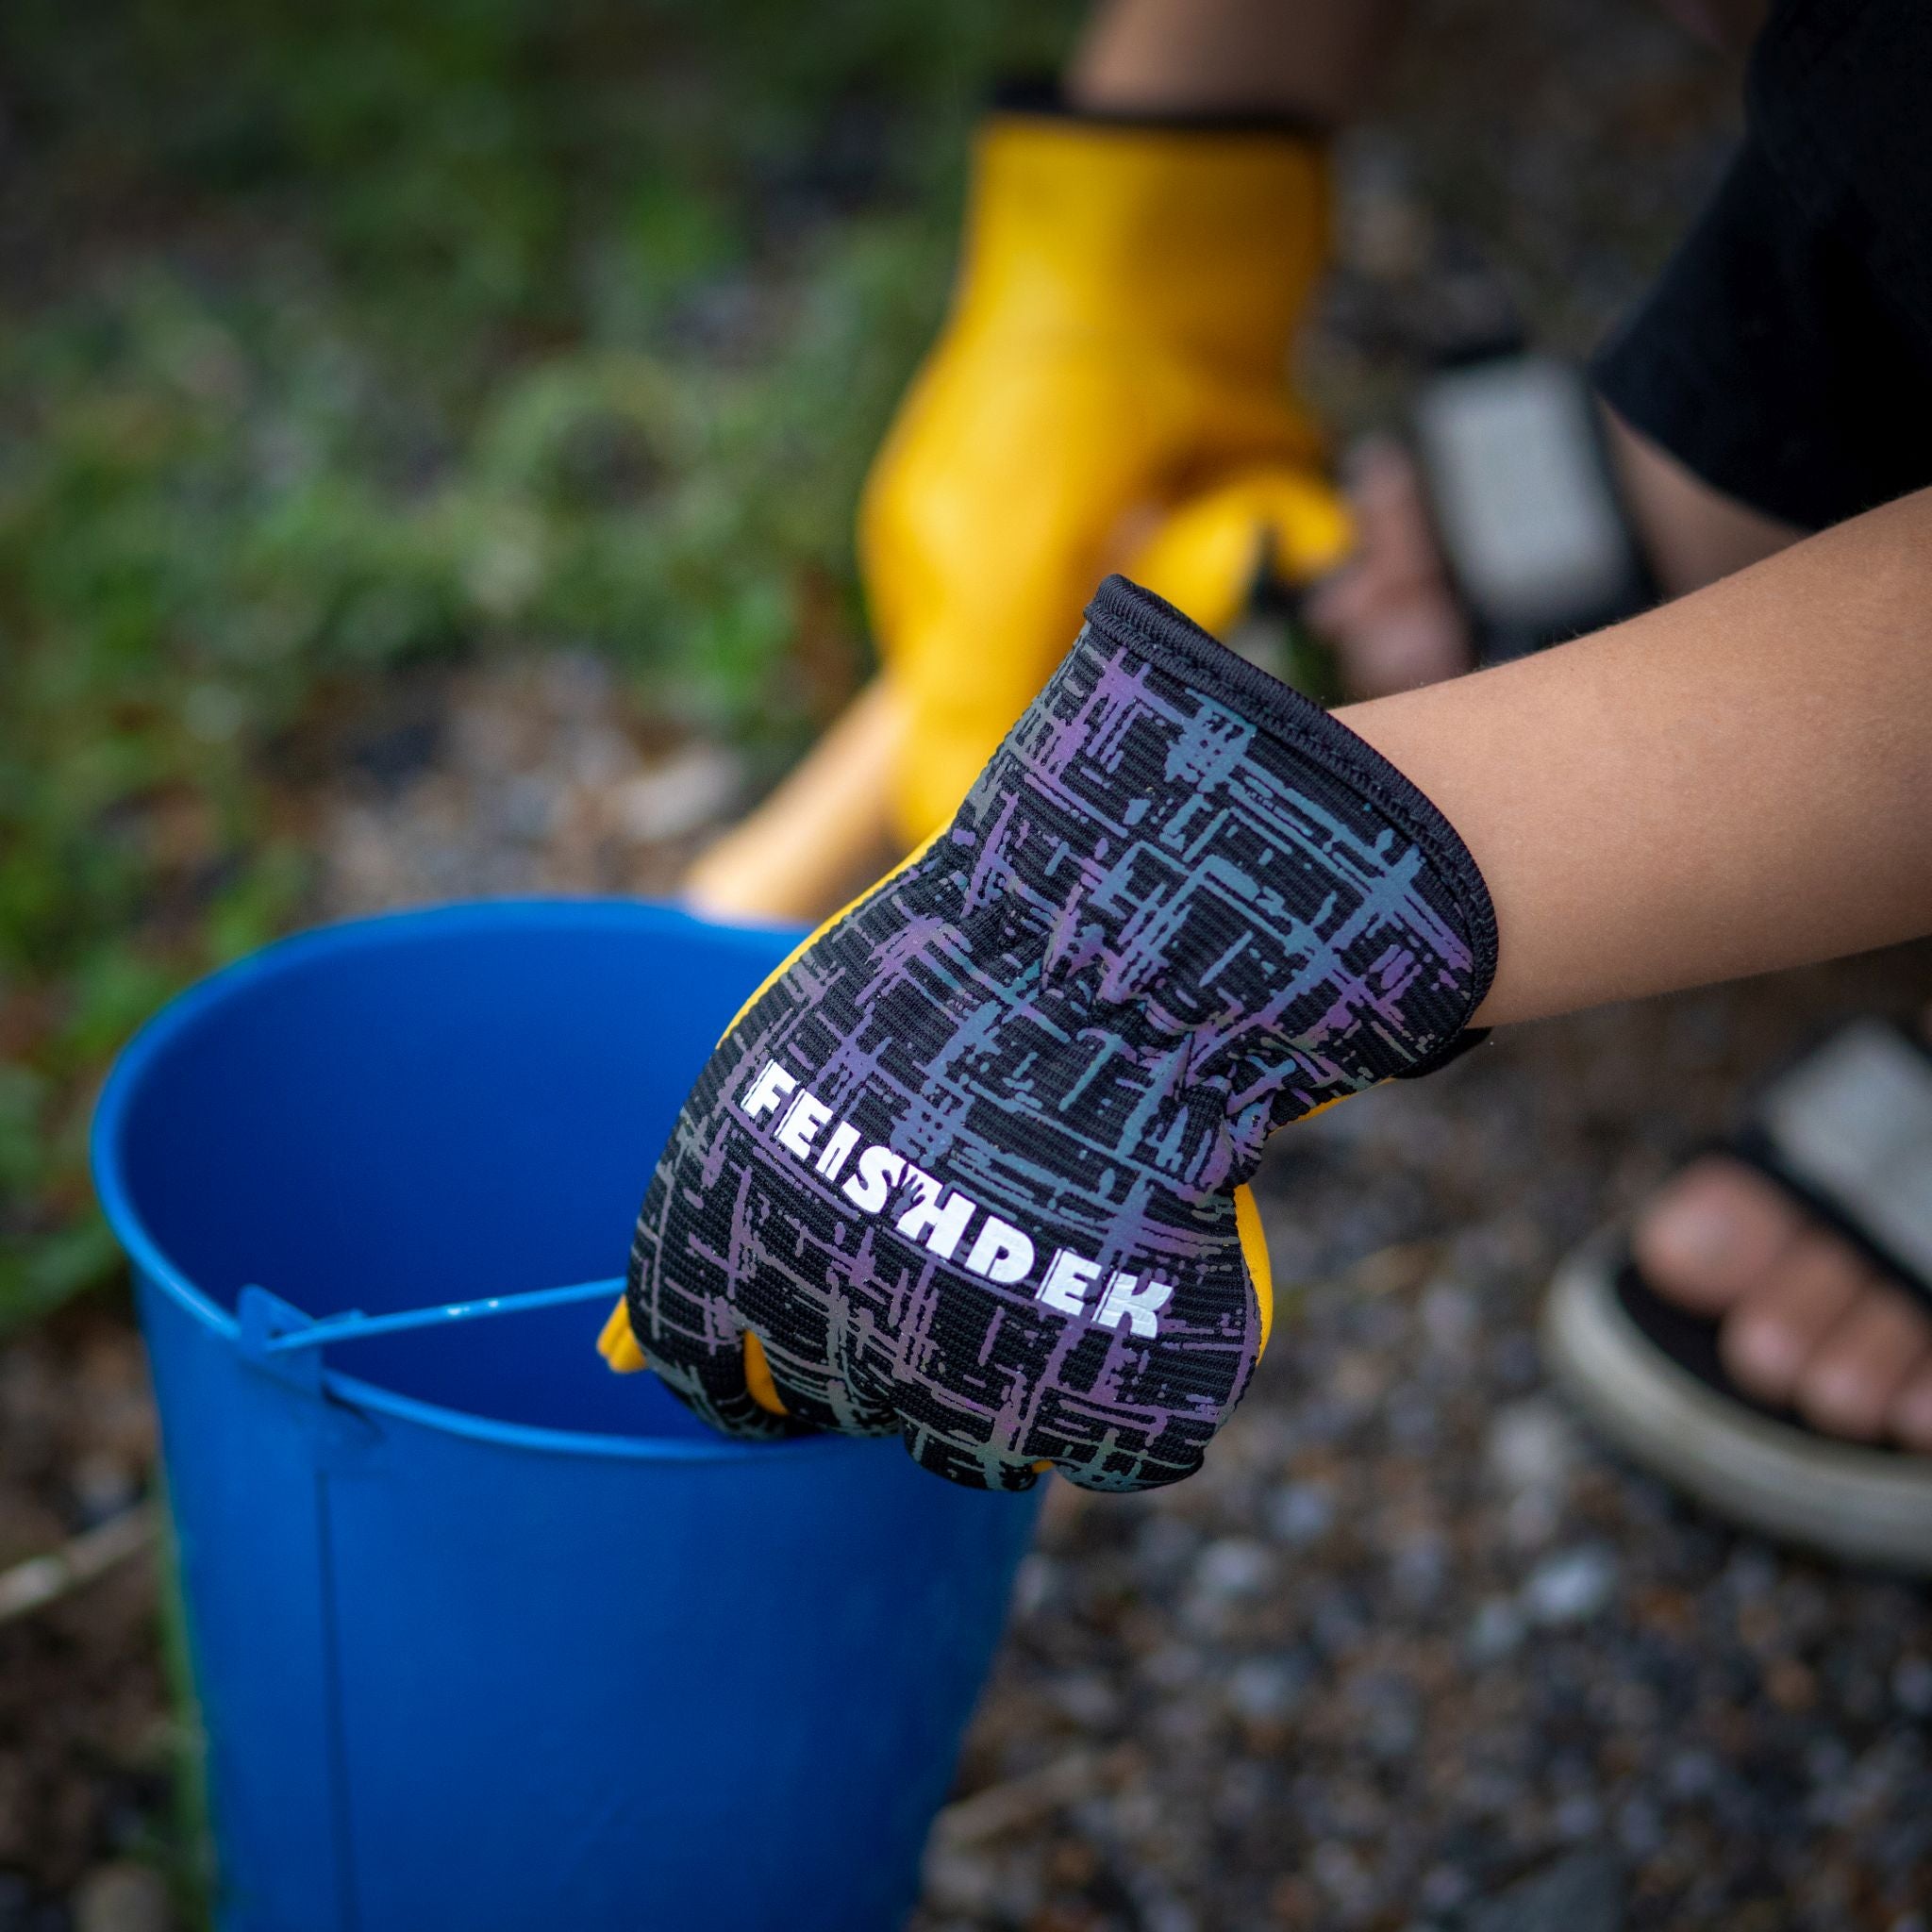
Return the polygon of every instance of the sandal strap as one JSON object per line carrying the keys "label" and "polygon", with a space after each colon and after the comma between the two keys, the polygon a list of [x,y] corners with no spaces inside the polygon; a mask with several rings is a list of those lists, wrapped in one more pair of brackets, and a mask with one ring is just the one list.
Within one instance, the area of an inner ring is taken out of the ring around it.
{"label": "sandal strap", "polygon": [[1824,1223],[1932,1310],[1932,1050],[1905,1029],[1874,1018],[1860,1018],[1842,1026],[1773,1080],[1760,1095],[1747,1124],[1724,1144],[1728,1153],[1759,1173],[1816,1219]]}

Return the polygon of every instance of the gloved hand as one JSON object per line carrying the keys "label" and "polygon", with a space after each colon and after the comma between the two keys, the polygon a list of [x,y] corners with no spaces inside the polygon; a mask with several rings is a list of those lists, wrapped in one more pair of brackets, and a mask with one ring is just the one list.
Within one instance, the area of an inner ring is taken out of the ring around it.
{"label": "gloved hand", "polygon": [[1246,1387],[1270,1321],[1266,1263],[1245,1184],[1272,1130],[1388,1076],[1425,1071],[1457,1051],[1494,969],[1494,919],[1476,866],[1441,815],[1372,747],[1145,592],[1115,577],[1102,588],[1076,645],[992,758],[952,824],[902,868],[803,945],[736,1019],[691,1094],[653,1178],[635,1236],[625,1322],[606,1333],[614,1362],[641,1351],[675,1391],[720,1429],[756,1437],[804,1427],[901,1434],[921,1464],[968,1485],[1020,1490],[1050,1463],[1085,1487],[1131,1491],[1188,1475]]}
{"label": "gloved hand", "polygon": [[1288,387],[1289,349],[1313,281],[1326,261],[1327,168],[1312,140],[1288,131],[1185,130],[1011,110],[994,115],[979,135],[959,280],[948,325],[909,391],[869,479],[860,514],[860,555],[874,631],[893,696],[906,712],[894,781],[899,830],[909,844],[942,824],[1059,658],[1091,587],[1112,566],[1125,569],[1216,632],[1230,625],[1264,569],[1284,582],[1304,582],[1340,560],[1348,540],[1345,512],[1319,475],[1320,439]]}

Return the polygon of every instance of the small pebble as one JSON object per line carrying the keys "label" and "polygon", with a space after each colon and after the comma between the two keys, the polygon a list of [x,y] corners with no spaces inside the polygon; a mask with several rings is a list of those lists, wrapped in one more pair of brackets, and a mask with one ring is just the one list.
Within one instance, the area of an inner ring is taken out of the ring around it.
{"label": "small pebble", "polygon": [[1257,1724],[1279,1724],[1292,1714],[1301,1702],[1307,1687],[1307,1671],[1289,1659],[1251,1658],[1238,1665],[1229,1674],[1226,1690],[1227,1703],[1240,1717]]}
{"label": "small pebble", "polygon": [[1445,1279],[1431,1282],[1423,1294],[1420,1312],[1424,1332],[1435,1348],[1451,1357],[1464,1356],[1476,1340],[1480,1329],[1480,1308],[1474,1294],[1456,1281]]}
{"label": "small pebble", "polygon": [[140,1491],[140,1475],[125,1458],[104,1451],[84,1456],[75,1464],[71,1482],[83,1526],[92,1526],[121,1513],[133,1503]]}
{"label": "small pebble", "polygon": [[1439,1864],[1424,1873],[1418,1888],[1416,1903],[1423,1910],[1432,1913],[1453,1910],[1464,1904],[1471,1895],[1472,1884],[1468,1874],[1453,1864]]}
{"label": "small pebble", "polygon": [[1915,1656],[1901,1659],[1891,1674],[1890,1686],[1893,1698],[1902,1708],[1912,1716],[1922,1718],[1932,1714],[1932,1662]]}
{"label": "small pebble", "polygon": [[165,1882],[155,1869],[127,1861],[100,1867],[87,1875],[76,1889],[72,1903],[74,1932],[169,1932],[174,1921]]}
{"label": "small pebble", "polygon": [[1521,1645],[1526,1633],[1526,1622],[1521,1610],[1512,1599],[1491,1597],[1479,1606],[1465,1634],[1465,1647],[1474,1661],[1487,1663],[1510,1655]]}
{"label": "small pebble", "polygon": [[1565,1840],[1575,1841],[1591,1839],[1597,1835],[1603,1824],[1603,1807],[1595,1796],[1587,1792],[1574,1792],[1563,1797],[1555,1807],[1554,1824],[1557,1835]]}
{"label": "small pebble", "polygon": [[683,838],[719,821],[730,808],[744,784],[741,761],[720,747],[694,743],[619,787],[613,801],[615,814],[625,832],[636,841],[662,841]]}
{"label": "small pebble", "polygon": [[1573,1625],[1591,1620],[1607,1609],[1617,1592],[1620,1575],[1618,1559],[1610,1550],[1599,1545],[1587,1545],[1556,1552],[1540,1562],[1525,1583],[1521,1596],[1530,1621],[1545,1626]]}
{"label": "small pebble", "polygon": [[1449,1573],[1448,1552],[1444,1540],[1432,1534],[1416,1537],[1401,1544],[1392,1555],[1389,1568],[1391,1585],[1396,1595],[1410,1609],[1424,1609],[1438,1601],[1443,1594]]}
{"label": "small pebble", "polygon": [[1485,1457],[1487,1469],[1506,1495],[1562,1493],[1567,1488],[1580,1453],[1574,1425],[1548,1396],[1535,1396],[1513,1402],[1496,1411],[1486,1437]]}
{"label": "small pebble", "polygon": [[1051,1686],[1050,1693],[1055,1703],[1076,1724],[1092,1732],[1107,1729],[1117,1720],[1121,1707],[1120,1690],[1107,1675],[1094,1671],[1072,1673]]}
{"label": "small pebble", "polygon": [[1620,1932],[1624,1923],[1624,1881],[1621,1864],[1611,1853],[1586,1848],[1574,1852],[1469,1909],[1462,1922],[1462,1932]]}
{"label": "small pebble", "polygon": [[1268,1589],[1275,1574],[1275,1557],[1269,1545],[1250,1538],[1225,1538],[1209,1544],[1193,1568],[1192,1586],[1195,1591],[1214,1601],[1226,1602],[1257,1597]]}
{"label": "small pebble", "polygon": [[1200,1545],[1199,1536],[1185,1521],[1163,1512],[1151,1513],[1141,1525],[1133,1545],[1137,1564],[1151,1580],[1166,1581],[1173,1572],[1192,1561]]}
{"label": "small pebble", "polygon": [[1671,1758],[1666,1774],[1665,1786],[1669,1795],[1681,1799],[1698,1799],[1711,1791],[1719,1781],[1718,1764],[1710,1754],[1700,1750],[1685,1750],[1677,1753]]}
{"label": "small pebble", "polygon": [[1013,1596],[1013,1615],[1023,1618],[1034,1616],[1043,1610],[1053,1598],[1058,1586],[1058,1567],[1052,1557],[1036,1551],[1026,1556],[1020,1564],[1015,1582]]}
{"label": "small pebble", "polygon": [[1317,1483],[1295,1483],[1282,1486],[1270,1499],[1268,1507],[1268,1526],[1280,1541],[1295,1548],[1304,1548],[1317,1541],[1327,1533],[1335,1521],[1335,1503],[1331,1490]]}

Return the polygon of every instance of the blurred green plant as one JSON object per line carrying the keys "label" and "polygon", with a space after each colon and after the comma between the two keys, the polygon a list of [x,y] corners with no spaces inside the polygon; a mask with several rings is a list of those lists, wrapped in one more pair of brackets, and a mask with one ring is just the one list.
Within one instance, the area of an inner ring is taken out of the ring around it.
{"label": "blurred green plant", "polygon": [[285,758],[309,723],[398,664],[437,655],[557,642],[606,650],[668,715],[781,750],[806,728],[812,694],[787,658],[804,611],[832,606],[858,634],[848,532],[864,463],[941,302],[967,125],[992,74],[1052,59],[1074,15],[1063,0],[828,0],[806,8],[769,0],[132,0],[109,8],[21,0],[0,11],[0,112],[9,180],[0,242],[0,1331],[106,1275],[112,1260],[83,1175],[85,1113],[105,1058],[168,991],[299,917],[308,871]]}

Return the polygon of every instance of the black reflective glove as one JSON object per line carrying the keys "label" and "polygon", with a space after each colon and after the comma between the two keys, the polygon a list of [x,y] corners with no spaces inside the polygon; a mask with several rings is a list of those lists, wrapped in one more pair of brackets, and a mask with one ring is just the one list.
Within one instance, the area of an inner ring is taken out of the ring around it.
{"label": "black reflective glove", "polygon": [[[758,1436],[799,1427],[902,1434],[921,1463],[962,1483],[1024,1489],[1045,1462],[1091,1489],[1137,1490],[1190,1474],[1245,1388],[1267,1334],[1265,1257],[1244,1186],[1272,1130],[1389,1076],[1425,1071],[1457,1051],[1494,969],[1494,918],[1478,871],[1450,825],[1400,773],[1334,719],[1244,662],[1161,602],[1116,577],[1100,591],[1073,651],[993,758],[954,821],[920,855],[810,941],[733,1024],[692,1091],[654,1176],[635,1238],[627,1307],[636,1340],[661,1378],[719,1428]],[[746,1338],[768,1366],[781,1417],[753,1396]]]}

